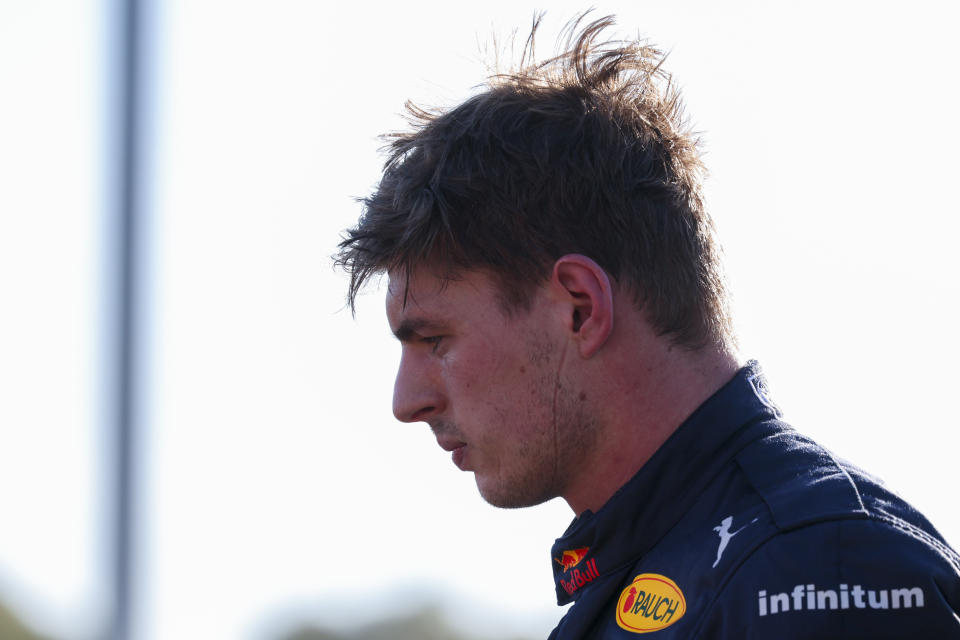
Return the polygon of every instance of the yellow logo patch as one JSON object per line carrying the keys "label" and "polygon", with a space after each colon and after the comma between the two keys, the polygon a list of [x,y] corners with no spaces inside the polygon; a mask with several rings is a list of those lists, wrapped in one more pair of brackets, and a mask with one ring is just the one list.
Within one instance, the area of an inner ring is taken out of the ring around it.
{"label": "yellow logo patch", "polygon": [[622,591],[616,608],[616,622],[622,628],[633,633],[646,633],[658,631],[678,621],[686,612],[686,603],[684,595],[677,584],[665,576],[657,574],[641,574],[636,577],[631,584]]}

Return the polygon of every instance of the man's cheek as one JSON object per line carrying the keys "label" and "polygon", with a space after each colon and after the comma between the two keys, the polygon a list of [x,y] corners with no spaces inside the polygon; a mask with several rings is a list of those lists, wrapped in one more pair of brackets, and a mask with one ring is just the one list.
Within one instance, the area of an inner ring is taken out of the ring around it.
{"label": "man's cheek", "polygon": [[489,354],[480,353],[470,354],[459,353],[452,354],[445,359],[443,365],[445,375],[450,382],[450,387],[471,394],[482,394],[486,393],[496,386],[505,377],[505,371],[498,364],[497,359],[491,358]]}

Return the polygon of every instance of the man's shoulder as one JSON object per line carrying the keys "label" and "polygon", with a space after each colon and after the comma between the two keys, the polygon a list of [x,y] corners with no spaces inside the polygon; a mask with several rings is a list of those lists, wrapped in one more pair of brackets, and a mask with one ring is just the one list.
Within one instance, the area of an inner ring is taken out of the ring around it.
{"label": "man's shoulder", "polygon": [[926,637],[960,637],[960,559],[918,512],[865,472],[837,458],[811,440],[789,428],[781,428],[743,447],[721,473],[711,479],[699,499],[662,540],[627,571],[601,627],[600,637],[629,637],[634,629],[661,628],[663,637],[741,638],[908,637],[916,632]]}
{"label": "man's shoulder", "polygon": [[735,462],[752,489],[761,498],[778,530],[786,531],[820,522],[844,520],[872,520],[882,522],[935,547],[949,548],[931,523],[910,504],[884,485],[882,481],[856,466],[836,456],[813,440],[792,429],[779,430],[752,442],[736,455]]}
{"label": "man's shoulder", "polygon": [[[719,574],[709,579],[712,593],[693,632],[700,637],[905,637],[918,634],[928,637],[960,637],[960,559],[923,516],[873,477],[790,429],[753,442],[735,457],[736,465],[760,500],[755,528],[732,546]],[[748,514],[733,517],[743,522]]]}

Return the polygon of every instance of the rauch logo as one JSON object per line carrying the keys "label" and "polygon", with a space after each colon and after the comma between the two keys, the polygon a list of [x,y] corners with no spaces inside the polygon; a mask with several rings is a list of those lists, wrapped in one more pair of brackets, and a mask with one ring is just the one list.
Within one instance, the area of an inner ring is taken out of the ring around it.
{"label": "rauch logo", "polygon": [[685,597],[677,584],[665,576],[657,574],[641,574],[636,577],[631,584],[622,591],[616,608],[616,622],[622,628],[633,633],[646,633],[658,631],[678,621],[686,611]]}

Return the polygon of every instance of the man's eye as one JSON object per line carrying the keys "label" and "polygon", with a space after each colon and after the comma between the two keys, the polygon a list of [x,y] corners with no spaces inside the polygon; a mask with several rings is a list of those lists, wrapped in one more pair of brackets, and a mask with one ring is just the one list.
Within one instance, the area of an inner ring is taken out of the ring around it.
{"label": "man's eye", "polygon": [[443,337],[444,336],[430,336],[420,339],[423,343],[431,345],[433,351],[436,351]]}

